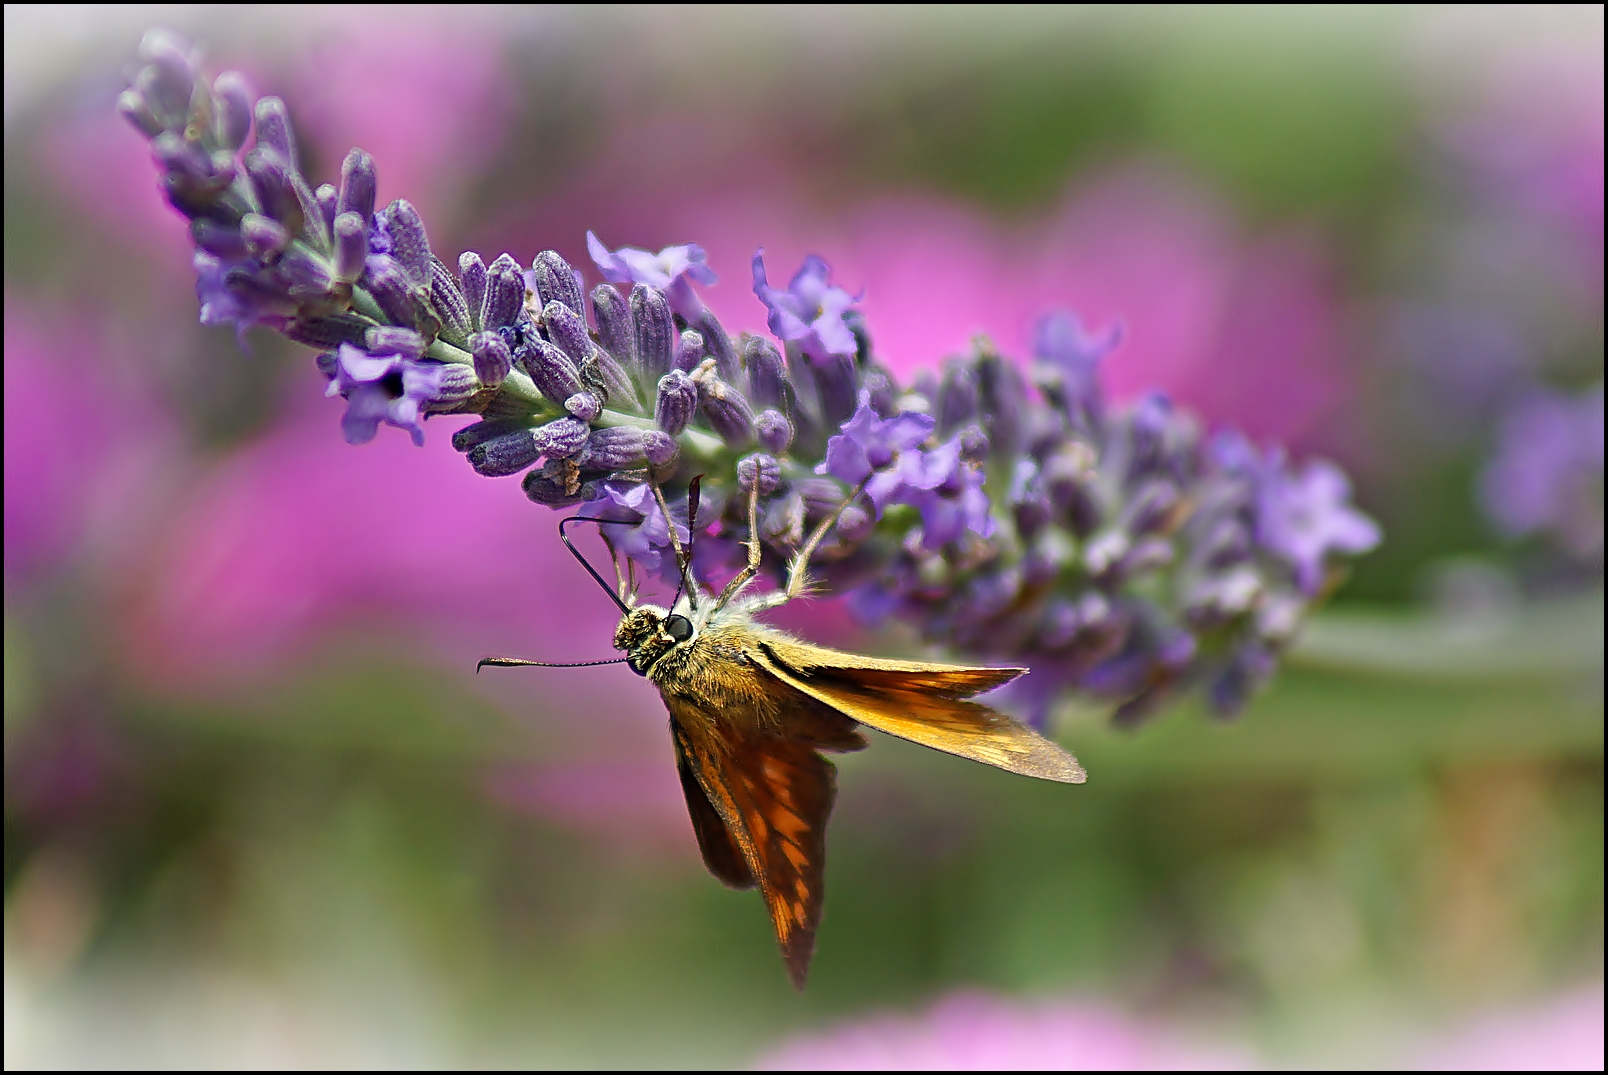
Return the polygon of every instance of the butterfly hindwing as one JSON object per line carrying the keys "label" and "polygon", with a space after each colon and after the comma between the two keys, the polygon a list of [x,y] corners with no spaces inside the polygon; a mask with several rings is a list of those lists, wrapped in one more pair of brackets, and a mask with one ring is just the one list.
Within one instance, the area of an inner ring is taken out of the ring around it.
{"label": "butterfly hindwing", "polygon": [[[780,946],[794,984],[802,989],[809,965],[824,898],[825,830],[836,793],[835,768],[808,741],[714,726],[678,717],[675,703],[671,703],[672,724],[677,743],[697,783],[762,890]],[[710,855],[702,831],[699,839],[712,872],[726,880]]]}
{"label": "butterfly hindwing", "polygon": [[742,850],[736,842],[705,791],[694,768],[695,762],[689,755],[679,728],[672,721],[672,735],[675,742],[680,780],[703,861],[711,874],[730,887],[742,890],[753,888],[756,882]]}

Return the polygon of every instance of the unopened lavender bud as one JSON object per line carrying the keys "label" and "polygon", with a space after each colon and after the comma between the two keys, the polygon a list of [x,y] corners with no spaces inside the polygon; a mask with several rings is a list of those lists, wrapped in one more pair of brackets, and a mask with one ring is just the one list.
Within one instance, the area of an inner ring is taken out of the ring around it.
{"label": "unopened lavender bud", "polygon": [[618,362],[627,367],[634,367],[637,361],[636,346],[636,328],[629,300],[610,284],[599,284],[593,291],[591,297],[594,318],[601,344]]}
{"label": "unopened lavender bud", "polygon": [[1131,544],[1126,534],[1118,530],[1112,530],[1098,536],[1089,542],[1083,552],[1084,564],[1092,576],[1099,577],[1105,575],[1121,562],[1128,554],[1131,548]]}
{"label": "unopened lavender bud", "polygon": [[353,211],[336,215],[334,223],[334,250],[335,278],[348,283],[355,283],[363,273],[368,253],[367,228],[361,217]]}
{"label": "unopened lavender bud", "polygon": [[766,409],[755,420],[756,434],[759,442],[766,450],[774,454],[784,453],[792,443],[794,431],[786,416],[774,409]]}
{"label": "unopened lavender bud", "polygon": [[1010,501],[1017,530],[1023,537],[1030,538],[1037,533],[1050,521],[1052,513],[1050,504],[1044,493],[1036,465],[1029,459],[1018,460],[1013,478]]}
{"label": "unopened lavender bud", "polygon": [[133,90],[144,102],[155,118],[161,130],[183,130],[187,122],[189,97],[182,85],[171,80],[163,70],[153,65],[141,70],[134,80]]}
{"label": "unopened lavender bud", "polygon": [[153,138],[165,129],[162,122],[151,109],[142,94],[132,88],[121,92],[117,102],[117,111],[148,139]]}
{"label": "unopened lavender bud", "polygon": [[1176,558],[1176,551],[1173,545],[1163,538],[1153,537],[1139,541],[1122,559],[1121,566],[1123,572],[1131,576],[1157,570],[1170,564]]}
{"label": "unopened lavender bud", "polygon": [[535,430],[522,429],[491,438],[469,449],[467,453],[468,459],[474,470],[481,475],[495,477],[516,474],[535,464],[542,454],[536,443]]}
{"label": "unopened lavender bud", "polygon": [[249,213],[242,218],[239,233],[248,251],[254,256],[260,258],[279,253],[287,247],[291,240],[290,233],[278,222],[261,214]]}
{"label": "unopened lavender bud", "polygon": [[140,53],[149,65],[140,74],[147,85],[140,88],[158,110],[182,118],[187,114],[194,86],[195,72],[190,50],[180,38],[164,30],[153,30],[145,33],[140,45]]}
{"label": "unopened lavender bud", "polygon": [[742,355],[752,399],[758,405],[770,407],[780,406],[784,402],[787,377],[785,363],[779,351],[769,340],[763,337],[745,334],[742,339]]}
{"label": "unopened lavender bud", "polygon": [[373,355],[400,354],[411,359],[417,359],[421,357],[425,348],[425,340],[419,333],[411,329],[391,326],[376,326],[368,329],[365,334],[364,343],[367,350]]}
{"label": "unopened lavender bud", "polygon": [[851,416],[857,408],[858,380],[854,356],[828,355],[809,364],[814,377],[822,416],[830,427],[838,427]]}
{"label": "unopened lavender bud", "polygon": [[585,324],[575,310],[557,302],[549,302],[542,311],[542,322],[547,330],[550,339],[557,345],[579,366],[590,358],[595,347]]}
{"label": "unopened lavender bud", "polygon": [[861,380],[861,389],[867,393],[870,406],[879,417],[886,418],[893,417],[896,411],[896,386],[888,374],[878,369],[867,370]]}
{"label": "unopened lavender bud", "polygon": [[578,370],[572,361],[557,347],[545,340],[532,339],[522,359],[523,367],[541,393],[549,400],[559,405],[582,389]]}
{"label": "unopened lavender bud", "polygon": [[960,446],[960,457],[963,462],[978,463],[985,461],[989,454],[990,442],[988,434],[979,426],[973,423],[965,426],[957,435]]}
{"label": "unopened lavender bud", "polygon": [[326,227],[332,228],[334,220],[338,214],[338,191],[333,185],[325,183],[314,189],[314,198],[318,205]]}
{"label": "unopened lavender bud", "polygon": [[512,359],[508,344],[498,332],[479,332],[470,337],[469,342],[477,377],[487,386],[495,386],[501,384],[511,370]]}
{"label": "unopened lavender bud", "polygon": [[276,278],[283,283],[293,299],[321,299],[329,292],[334,283],[328,262],[301,244],[293,244],[283,251],[273,270]]}
{"label": "unopened lavender bud", "polygon": [[487,288],[487,269],[479,255],[472,251],[464,251],[459,258],[459,285],[475,329],[486,327],[480,321]]}
{"label": "unopened lavender bud", "polygon": [[1207,569],[1218,570],[1247,559],[1252,551],[1253,541],[1250,529],[1239,518],[1224,518],[1218,520],[1200,540],[1193,554]]}
{"label": "unopened lavender bud", "polygon": [[407,200],[399,199],[387,205],[385,212],[392,243],[391,253],[408,275],[410,282],[417,287],[427,287],[431,281],[430,268],[431,252],[423,221],[415,208]]}
{"label": "unopened lavender bud", "polygon": [[286,338],[308,346],[320,348],[337,348],[342,342],[362,346],[369,323],[358,315],[347,313],[298,318],[288,323],[281,331]]}
{"label": "unopened lavender bud", "polygon": [[[431,409],[439,411],[449,410],[466,401],[478,391],[481,386],[472,368],[458,363],[441,364],[437,374],[437,388]],[[406,382],[406,370],[403,376]]]}
{"label": "unopened lavender bud", "polygon": [[707,360],[694,379],[697,384],[700,408],[709,424],[720,437],[733,447],[741,447],[753,441],[755,432],[754,419],[750,405],[743,394],[714,374],[712,361]]}
{"label": "unopened lavender bud", "polygon": [[590,358],[583,368],[583,378],[591,380],[601,386],[608,401],[618,409],[625,409],[636,412],[641,410],[641,402],[633,380],[623,367],[605,350],[594,347]]}
{"label": "unopened lavender bud", "polygon": [[1028,407],[1026,383],[1020,370],[1012,363],[995,354],[986,354],[978,361],[977,372],[984,426],[989,435],[992,450],[997,457],[1008,458],[1018,455],[1024,442],[1022,418]]}
{"label": "unopened lavender bud", "polygon": [[711,310],[705,309],[694,325],[702,337],[707,353],[716,359],[717,369],[724,380],[733,384],[740,384],[742,380],[742,367],[730,338]]}
{"label": "unopened lavender bud", "polygon": [[585,447],[591,434],[588,424],[571,417],[564,417],[548,423],[535,430],[535,442],[540,453],[550,459],[565,459],[573,457]]}
{"label": "unopened lavender bud", "polygon": [[690,376],[678,369],[674,369],[659,379],[655,404],[655,421],[659,428],[671,436],[679,435],[688,424],[696,410],[698,401],[698,389]]}
{"label": "unopened lavender bud", "polygon": [[529,424],[522,420],[507,419],[481,420],[453,433],[451,442],[455,451],[465,453],[490,440],[521,430],[529,431]]}
{"label": "unopened lavender bud", "polygon": [[1086,536],[1098,526],[1103,514],[1095,489],[1096,475],[1096,460],[1092,449],[1078,441],[1070,441],[1044,461],[1043,473],[1044,489],[1051,503],[1079,536]]}
{"label": "unopened lavender bud", "polygon": [[584,449],[577,458],[577,463],[584,468],[600,470],[617,470],[642,463],[645,459],[643,431],[632,427],[612,427],[592,431]]}
{"label": "unopened lavender bud", "polygon": [[1180,498],[1177,488],[1170,481],[1155,479],[1146,482],[1130,499],[1121,516],[1121,525],[1132,534],[1142,535],[1164,527]]}
{"label": "unopened lavender bud", "polygon": [[601,412],[602,408],[601,402],[595,393],[588,391],[582,391],[568,398],[564,404],[566,410],[572,416],[581,421],[589,423],[595,420]]}
{"label": "unopened lavender bud", "polygon": [[387,255],[375,255],[367,260],[364,280],[379,306],[391,322],[405,326],[414,326],[418,320],[418,306],[406,276],[394,260]]}
{"label": "unopened lavender bud", "polygon": [[264,213],[281,222],[292,235],[300,234],[305,222],[301,200],[298,196],[291,170],[283,157],[276,149],[260,144],[245,156],[245,167],[255,189]]}
{"label": "unopened lavender bud", "polygon": [[437,258],[432,255],[430,269],[430,289],[432,305],[442,324],[441,335],[450,342],[461,345],[473,331],[466,299],[450,269]]}
{"label": "unopened lavender bud", "polygon": [[672,367],[676,338],[673,315],[667,299],[658,289],[639,284],[631,293],[630,304],[636,328],[637,357],[645,373],[650,377],[662,375]]}
{"label": "unopened lavender bud", "polygon": [[257,145],[270,147],[277,151],[291,170],[298,170],[298,157],[288,111],[282,99],[276,96],[265,96],[257,101],[255,108],[255,124]]}
{"label": "unopened lavender bud", "polygon": [[688,330],[681,333],[677,345],[673,363],[674,368],[690,373],[698,368],[707,353],[704,338],[700,332]]}
{"label": "unopened lavender bud", "polygon": [[544,307],[549,303],[558,302],[577,312],[584,310],[583,296],[574,270],[564,258],[555,251],[547,250],[537,255],[532,264],[538,295]]}
{"label": "unopened lavender bud", "polygon": [[153,157],[163,171],[196,186],[208,184],[212,178],[211,159],[198,144],[189,141],[179,134],[171,131],[163,131],[154,138],[151,145]]}
{"label": "unopened lavender bud", "polygon": [[377,180],[375,165],[372,157],[361,149],[355,147],[349,151],[342,164],[340,189],[337,209],[340,213],[355,212],[366,225],[372,219],[376,202]]}
{"label": "unopened lavender bud", "polygon": [[496,258],[487,271],[486,288],[481,314],[481,327],[489,331],[515,322],[524,308],[525,284],[523,273],[518,263],[512,256],[505,253]]}
{"label": "unopened lavender bud", "polygon": [[[804,535],[805,507],[803,497],[794,489],[783,496],[774,499],[766,506],[760,525],[760,534],[766,542],[788,548],[795,547],[801,543]],[[761,474],[761,491],[764,491],[765,481]],[[739,480],[741,485],[743,476],[739,470]]]}
{"label": "unopened lavender bud", "polygon": [[856,543],[868,535],[874,526],[875,521],[869,512],[857,504],[851,504],[843,508],[834,530],[839,540],[850,544]]}
{"label": "unopened lavender bud", "polygon": [[224,148],[237,152],[245,143],[251,132],[253,115],[250,89],[243,75],[236,71],[225,71],[215,79],[212,86],[215,135]]}
{"label": "unopened lavender bud", "polygon": [[554,507],[566,506],[578,503],[585,499],[587,490],[570,472],[573,468],[561,460],[551,460],[540,469],[529,471],[521,483],[527,497],[536,503]]}
{"label": "unopened lavender bud", "polygon": [[679,454],[680,448],[675,438],[661,430],[648,430],[643,432],[643,449],[644,455],[650,465],[656,468],[667,466],[675,460]]}
{"label": "unopened lavender bud", "polygon": [[[758,480],[759,493],[763,496],[772,493],[780,486],[781,470],[779,462],[772,456],[762,453],[754,453],[740,459],[737,464],[737,478],[739,487],[746,495]],[[800,511],[804,505],[800,498]]]}
{"label": "unopened lavender bud", "polygon": [[940,435],[944,435],[970,421],[977,415],[979,394],[976,369],[968,362],[950,362],[939,385],[936,413]]}

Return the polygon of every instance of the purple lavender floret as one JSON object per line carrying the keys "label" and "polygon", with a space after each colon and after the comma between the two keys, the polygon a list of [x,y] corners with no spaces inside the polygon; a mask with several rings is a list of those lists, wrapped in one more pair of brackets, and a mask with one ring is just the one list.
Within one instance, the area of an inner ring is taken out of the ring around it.
{"label": "purple lavender floret", "polygon": [[455,401],[465,384],[446,364],[416,360],[399,353],[372,355],[346,343],[338,350],[335,374],[326,394],[344,396],[349,403],[342,421],[342,433],[349,444],[363,444],[373,439],[381,422],[408,431],[417,447],[424,444],[422,421],[431,405]]}
{"label": "purple lavender floret", "polygon": [[[604,282],[589,281],[554,250],[537,251],[527,271],[515,255],[435,257],[419,214],[404,200],[376,209],[377,163],[360,149],[346,155],[337,186],[301,174],[289,110],[275,97],[253,102],[238,75],[204,82],[186,45],[159,34],[142,46],[147,64],[117,106],[152,147],[167,199],[190,219],[202,321],[269,328],[319,349],[318,365],[347,403],[341,429],[352,444],[369,441],[388,423],[422,443],[425,417],[446,412],[477,417],[451,439],[480,475],[518,476],[529,500],[601,520],[612,548],[653,577],[674,576],[666,521],[648,479],[684,514],[691,478],[703,476],[693,572],[715,587],[747,561],[750,491],[757,488],[761,575],[776,583],[813,529],[827,524],[811,572],[868,624],[896,617],[966,658],[1027,665],[1033,673],[1008,687],[1010,702],[1041,727],[1067,693],[1105,702],[1120,723],[1141,720],[1170,698],[1193,690],[1219,715],[1233,716],[1269,679],[1316,597],[1339,576],[1338,565],[1378,544],[1379,527],[1354,507],[1345,473],[1323,460],[1297,466],[1231,432],[1206,438],[1198,420],[1156,392],[1116,407],[1102,393],[1099,370],[1122,342],[1120,326],[1091,331],[1065,312],[1040,323],[1030,364],[1001,355],[987,342],[904,385],[882,363],[856,297],[833,283],[826,261],[810,256],[784,289],[771,287],[760,253],[752,261],[753,286],[773,336],[732,338],[692,288],[717,282],[701,246],[608,249],[590,232],[586,243]],[[1601,549],[1602,389],[1578,413],[1556,400],[1514,417],[1485,483],[1492,511],[1512,532],[1562,527],[1582,481],[1595,493],[1596,548]]]}
{"label": "purple lavender floret", "polygon": [[[610,520],[631,525],[610,525],[602,528],[603,535],[621,555],[643,566],[654,577],[663,572],[665,555],[670,549],[669,526],[648,485],[642,482],[630,483],[609,481],[602,484],[598,496],[581,507],[579,514],[584,517]],[[691,536],[684,521],[675,519],[677,538],[685,544]]]}
{"label": "purple lavender floret", "polygon": [[717,283],[717,276],[707,264],[705,250],[696,244],[683,244],[664,248],[657,253],[628,246],[611,251],[590,231],[586,235],[589,253],[606,280],[620,285],[642,285],[657,289],[665,294],[673,310],[689,323],[697,322],[704,314],[704,307],[690,285],[694,282],[707,286]]}
{"label": "purple lavender floret", "polygon": [[753,291],[769,310],[768,325],[773,334],[787,344],[796,344],[803,354],[822,361],[831,356],[852,356],[857,354],[859,344],[844,316],[858,300],[843,289],[830,285],[830,268],[825,261],[814,255],[807,257],[785,291],[770,287],[761,251],[757,251],[752,260]]}
{"label": "purple lavender floret", "polygon": [[1350,505],[1350,483],[1343,471],[1324,460],[1311,460],[1299,474],[1285,469],[1282,449],[1271,452],[1259,485],[1257,540],[1293,567],[1299,587],[1313,597],[1321,590],[1331,552],[1354,555],[1372,550],[1382,537],[1378,525]]}

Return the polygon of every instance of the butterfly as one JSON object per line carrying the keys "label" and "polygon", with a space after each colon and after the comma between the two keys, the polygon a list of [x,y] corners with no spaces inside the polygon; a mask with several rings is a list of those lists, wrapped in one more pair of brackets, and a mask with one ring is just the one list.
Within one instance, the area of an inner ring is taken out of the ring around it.
{"label": "butterfly", "polygon": [[[716,595],[701,588],[692,574],[690,548],[682,546],[673,524],[669,529],[682,583],[669,607],[638,603],[623,577],[613,589],[564,535],[563,526],[581,517],[560,522],[560,537],[623,612],[613,640],[623,662],[657,686],[668,712],[680,782],[704,864],[717,879],[736,889],[760,889],[794,987],[804,987],[823,908],[826,827],[836,794],[836,768],[823,754],[865,749],[861,725],[932,748],[1027,776],[1067,783],[1083,783],[1087,776],[1075,757],[1028,727],[972,698],[1024,675],[1026,669],[977,667],[875,658],[814,645],[768,626],[755,618],[807,593],[809,559],[858,490],[816,528],[791,560],[784,589],[749,594],[761,564],[757,484],[750,484],[748,564]],[[479,665],[552,665],[497,656]],[[698,478],[688,492],[688,519],[697,518]],[[666,520],[672,516],[656,481],[652,488]]]}

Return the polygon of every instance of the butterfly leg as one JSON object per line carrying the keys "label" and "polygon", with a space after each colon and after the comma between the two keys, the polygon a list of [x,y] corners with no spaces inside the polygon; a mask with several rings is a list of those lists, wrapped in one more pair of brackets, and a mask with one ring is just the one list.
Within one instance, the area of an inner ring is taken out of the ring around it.
{"label": "butterfly leg", "polygon": [[716,610],[723,608],[746,587],[757,574],[760,569],[762,557],[762,546],[760,541],[758,523],[758,504],[759,490],[757,476],[750,488],[749,503],[750,531],[748,545],[748,561],[745,567],[729,582],[720,595],[715,606]]}
{"label": "butterfly leg", "polygon": [[[682,546],[677,533],[674,520],[660,485],[650,472],[647,479],[654,495],[657,504],[665,519],[670,543],[679,568],[681,579],[681,589],[687,593],[692,604],[696,607],[698,590],[691,573],[691,560],[690,551]],[[696,523],[691,516],[695,513],[696,500],[689,495],[689,542],[691,537],[691,527]],[[695,477],[694,487],[697,481]]]}
{"label": "butterfly leg", "polygon": [[810,558],[826,535],[838,521],[844,511],[864,490],[864,482],[856,486],[829,516],[821,521],[791,561],[787,585],[784,591],[766,593],[756,598],[747,606],[750,612],[779,607],[802,595],[808,589],[808,570]]}

